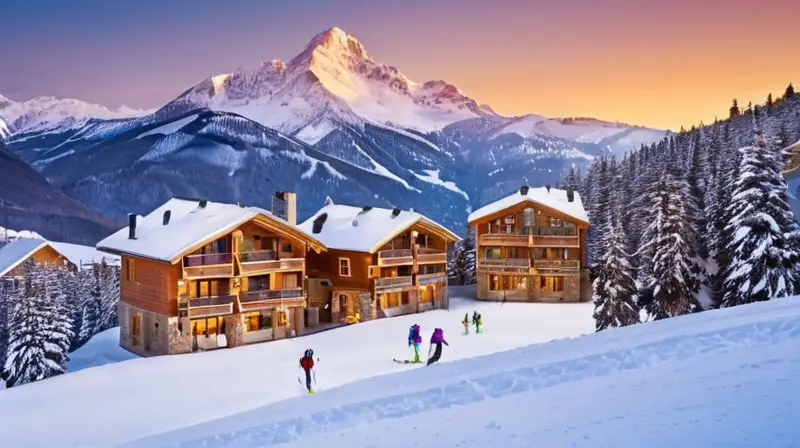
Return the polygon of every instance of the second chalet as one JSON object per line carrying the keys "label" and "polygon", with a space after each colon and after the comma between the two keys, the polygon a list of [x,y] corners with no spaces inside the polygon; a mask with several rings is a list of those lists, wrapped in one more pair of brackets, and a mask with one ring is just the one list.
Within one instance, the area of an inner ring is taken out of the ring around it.
{"label": "second chalet", "polygon": [[469,215],[468,222],[475,236],[476,258],[477,298],[482,300],[568,302],[589,300],[591,293],[591,285],[586,264],[586,232],[590,225],[578,192],[547,187],[533,188],[523,186],[520,190],[506,197],[480,208]]}
{"label": "second chalet", "polygon": [[146,216],[131,215],[128,226],[97,244],[98,249],[121,256],[122,266],[120,300],[118,311],[120,326],[120,346],[142,356],[191,352],[284,338],[304,331],[305,292],[304,287],[306,251],[325,251],[323,244],[295,227],[296,206],[294,193],[280,193],[286,220],[265,209],[199,200],[173,198]]}
{"label": "second chalet", "polygon": [[351,322],[412,313],[448,306],[447,285],[447,246],[461,239],[443,226],[414,211],[334,204],[330,199],[325,206],[300,225],[301,229],[318,239],[329,249],[325,253],[308,253],[308,306],[320,308],[319,322]]}

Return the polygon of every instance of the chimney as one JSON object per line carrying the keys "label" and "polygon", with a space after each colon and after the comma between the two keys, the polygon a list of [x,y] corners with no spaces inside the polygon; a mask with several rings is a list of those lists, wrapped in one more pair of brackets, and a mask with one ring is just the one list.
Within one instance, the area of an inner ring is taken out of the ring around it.
{"label": "chimney", "polygon": [[547,184],[546,187],[547,192],[549,193],[551,188],[550,184]]}
{"label": "chimney", "polygon": [[568,202],[574,202],[574,190],[570,187],[568,187],[566,191],[566,194]]}
{"label": "chimney", "polygon": [[529,186],[525,185],[521,187],[519,191],[520,193],[520,195],[525,196],[527,195],[529,190]]}
{"label": "chimney", "polygon": [[362,208],[362,212],[360,213],[364,213],[369,211],[373,209],[372,208],[371,206],[363,206]]}
{"label": "chimney", "polygon": [[165,226],[169,224],[170,219],[171,215],[171,211],[170,210],[166,210],[163,215],[163,225]]}
{"label": "chimney", "polygon": [[[272,213],[286,220],[289,224],[296,225],[297,223],[296,208],[296,193],[284,191],[277,191],[273,199]],[[275,198],[279,201],[276,203]]]}
{"label": "chimney", "polygon": [[401,212],[402,211],[398,208],[394,208],[392,211],[392,218],[396,218]]}
{"label": "chimney", "polygon": [[136,235],[137,215],[135,214],[128,214],[129,220],[129,239],[134,240],[136,239]]}
{"label": "chimney", "polygon": [[205,199],[199,201],[199,208],[206,208],[207,204],[207,200],[203,200]]}

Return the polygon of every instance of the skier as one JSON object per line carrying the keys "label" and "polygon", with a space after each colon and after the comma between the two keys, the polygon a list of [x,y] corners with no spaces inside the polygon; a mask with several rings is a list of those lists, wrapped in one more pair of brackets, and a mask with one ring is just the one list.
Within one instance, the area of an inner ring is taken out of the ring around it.
{"label": "skier", "polygon": [[[443,330],[440,328],[436,328],[433,333],[430,341],[429,358],[427,365],[430,365],[436,362],[440,359],[442,352],[442,343],[449,346],[443,335]],[[433,351],[432,356],[431,353],[432,349]]]}
{"label": "skier", "polygon": [[476,326],[476,334],[477,332],[477,319],[478,315],[477,311],[473,311],[472,320],[472,324]]}
{"label": "skier", "polygon": [[467,335],[469,334],[469,316],[468,311],[466,314],[465,312],[464,320],[463,318],[462,323],[464,327],[464,334]]}
{"label": "skier", "polygon": [[475,321],[476,331],[476,333],[482,333],[482,318],[481,314],[477,314]]}
{"label": "skier", "polygon": [[310,395],[314,393],[311,387],[312,370],[314,366],[314,362],[313,355],[314,353],[312,349],[307,349],[304,354],[304,355],[300,360],[300,367],[305,371],[306,387]]}
{"label": "skier", "polygon": [[420,363],[419,348],[422,341],[420,331],[420,325],[414,324],[409,328],[408,343],[410,348],[413,344],[414,350],[414,356],[413,363]]}

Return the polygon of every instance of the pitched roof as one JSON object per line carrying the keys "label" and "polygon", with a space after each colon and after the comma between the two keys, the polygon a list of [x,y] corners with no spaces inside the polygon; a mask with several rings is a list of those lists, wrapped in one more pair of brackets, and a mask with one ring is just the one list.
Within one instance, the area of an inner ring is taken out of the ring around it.
{"label": "pitched roof", "polygon": [[[242,224],[258,217],[271,221],[286,229],[286,233],[307,242],[319,250],[324,250],[324,246],[318,240],[303,232],[297,227],[261,208],[255,207],[244,207],[231,204],[206,201],[205,207],[200,207],[199,201],[173,198],[144,216],[137,216],[135,235],[136,239],[129,239],[129,230],[127,226],[96,244],[97,249],[109,252],[128,254],[172,263],[196,246],[221,234],[232,231]],[[170,219],[168,225],[162,225],[165,211],[170,211]]]}
{"label": "pitched roof", "polygon": [[552,209],[583,222],[589,224],[589,218],[583,206],[581,198],[578,192],[574,192],[574,197],[572,202],[568,201],[566,190],[551,188],[548,191],[546,187],[539,187],[535,188],[529,188],[525,196],[518,191],[497,201],[491,203],[471,213],[468,217],[468,222],[470,223],[524,202],[532,202]]}
{"label": "pitched roof", "polygon": [[[462,239],[440,224],[416,212],[403,210],[394,218],[392,209],[374,207],[366,211],[361,207],[328,203],[307,220],[299,225],[302,230],[315,236],[329,248],[361,252],[373,253],[393,237],[417,223],[427,226],[445,235],[454,242]],[[327,215],[319,233],[314,233],[314,221],[323,214]]]}
{"label": "pitched roof", "polygon": [[3,276],[26,260],[35,253],[48,245],[55,250],[80,269],[83,263],[90,262],[100,262],[104,260],[111,264],[118,264],[118,257],[98,251],[92,247],[59,242],[53,242],[40,239],[19,238],[11,242],[0,248],[0,276]]}

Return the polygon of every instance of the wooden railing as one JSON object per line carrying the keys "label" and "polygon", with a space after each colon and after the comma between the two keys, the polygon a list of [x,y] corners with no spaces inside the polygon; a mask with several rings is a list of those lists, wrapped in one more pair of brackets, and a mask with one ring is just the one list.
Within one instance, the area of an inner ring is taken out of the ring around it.
{"label": "wooden railing", "polygon": [[413,262],[413,254],[411,249],[396,249],[392,250],[386,250],[378,252],[378,264],[381,266],[390,266],[412,264]]}
{"label": "wooden railing", "polygon": [[526,258],[522,259],[481,259],[478,266],[482,269],[510,270],[515,271],[527,271],[530,267],[530,261]]}
{"label": "wooden railing", "polygon": [[235,299],[235,295],[223,295],[219,296],[196,298],[191,298],[184,296],[179,297],[178,304],[179,310],[186,311],[189,318],[229,314],[233,313],[233,304]]}
{"label": "wooden railing", "polygon": [[577,270],[580,268],[580,264],[579,260],[534,260],[534,267],[537,269],[558,269]]}
{"label": "wooden railing", "polygon": [[277,253],[273,250],[259,250],[255,251],[241,252],[237,254],[239,261],[243,263],[252,262],[256,262],[276,260],[278,259]]}
{"label": "wooden railing", "polygon": [[[248,256],[247,259],[253,261],[245,261],[240,258],[240,267],[242,275],[253,275],[261,273],[265,273],[271,271],[279,271],[302,270],[305,265],[305,258],[267,259],[259,260]],[[270,255],[264,254],[255,258],[263,258]]]}
{"label": "wooden railing", "polygon": [[187,279],[207,278],[216,277],[229,277],[233,275],[233,254],[229,253],[221,253],[217,254],[205,254],[189,255],[183,258],[183,277]]}
{"label": "wooden railing", "polygon": [[421,285],[434,283],[445,282],[447,281],[447,273],[443,272],[439,272],[441,273],[423,274],[417,276],[418,282]]}
{"label": "wooden railing", "polygon": [[506,244],[511,245],[528,245],[529,241],[529,237],[528,235],[512,233],[492,233],[490,234],[483,234],[479,236],[479,243],[491,245],[502,245]]}
{"label": "wooden railing", "polygon": [[421,264],[443,264],[447,262],[447,256],[446,252],[440,251],[427,250],[419,249],[417,256],[417,262]]}
{"label": "wooden railing", "polygon": [[288,289],[262,290],[248,291],[240,293],[240,301],[243,303],[257,302],[274,300],[295,299],[304,297],[302,288],[290,288]]}
{"label": "wooden railing", "polygon": [[577,236],[547,236],[535,235],[533,238],[533,242],[534,246],[543,247],[579,247],[579,241]]}
{"label": "wooden railing", "polygon": [[379,278],[375,279],[375,287],[376,291],[382,291],[392,289],[398,289],[413,286],[412,277],[410,276],[403,276],[399,277],[395,277]]}

